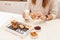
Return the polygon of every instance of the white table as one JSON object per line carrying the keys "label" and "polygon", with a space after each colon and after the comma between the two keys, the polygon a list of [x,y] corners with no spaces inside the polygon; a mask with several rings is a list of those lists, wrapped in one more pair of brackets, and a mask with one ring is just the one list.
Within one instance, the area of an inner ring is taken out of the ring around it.
{"label": "white table", "polygon": [[16,35],[4,30],[2,26],[8,19],[12,17],[17,18],[17,21],[19,19],[23,21],[22,16],[17,14],[13,14],[5,12],[0,12],[0,40],[60,40],[60,19],[57,19],[46,22],[43,24],[41,24],[42,30],[43,31],[39,32],[39,37],[36,39],[31,39],[29,35],[22,39],[21,37]]}

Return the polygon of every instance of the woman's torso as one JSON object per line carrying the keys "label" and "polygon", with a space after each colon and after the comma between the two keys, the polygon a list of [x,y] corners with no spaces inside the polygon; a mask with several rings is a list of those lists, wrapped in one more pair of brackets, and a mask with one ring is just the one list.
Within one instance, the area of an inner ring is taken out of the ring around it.
{"label": "woman's torso", "polygon": [[44,13],[42,14],[47,15],[48,14],[51,1],[49,1],[49,2],[45,8],[42,7],[42,1],[44,0],[37,0],[36,3],[36,5],[33,5],[30,0],[30,8],[31,12],[36,13]]}

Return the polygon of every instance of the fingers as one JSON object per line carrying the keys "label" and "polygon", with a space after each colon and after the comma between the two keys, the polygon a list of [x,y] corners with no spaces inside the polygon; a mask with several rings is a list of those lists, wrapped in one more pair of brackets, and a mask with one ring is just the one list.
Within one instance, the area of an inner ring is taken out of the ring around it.
{"label": "fingers", "polygon": [[47,21],[48,20],[52,20],[53,18],[53,16],[52,15],[48,15]]}

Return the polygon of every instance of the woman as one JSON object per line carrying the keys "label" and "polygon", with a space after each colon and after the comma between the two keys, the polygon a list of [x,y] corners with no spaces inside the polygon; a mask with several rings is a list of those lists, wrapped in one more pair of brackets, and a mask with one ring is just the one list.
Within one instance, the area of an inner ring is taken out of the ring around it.
{"label": "woman", "polygon": [[40,17],[40,19],[45,20],[50,20],[56,18],[56,17],[58,13],[58,4],[56,3],[59,3],[55,0],[29,0],[29,8],[31,12],[32,13],[34,13],[32,14],[36,16],[34,17],[38,17],[36,18]]}

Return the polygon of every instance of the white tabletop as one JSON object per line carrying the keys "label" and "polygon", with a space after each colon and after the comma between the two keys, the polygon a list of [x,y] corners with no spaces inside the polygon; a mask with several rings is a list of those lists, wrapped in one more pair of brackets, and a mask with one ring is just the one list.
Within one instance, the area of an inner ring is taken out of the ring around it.
{"label": "white tabletop", "polygon": [[17,14],[13,14],[5,12],[0,12],[0,40],[60,40],[60,19],[57,19],[46,22],[42,24],[41,25],[42,28],[41,33],[40,31],[38,35],[40,36],[36,39],[33,39],[28,35],[22,39],[21,37],[11,33],[3,29],[2,25],[9,19],[12,17],[17,18],[17,21],[19,19],[23,21],[22,16]]}

